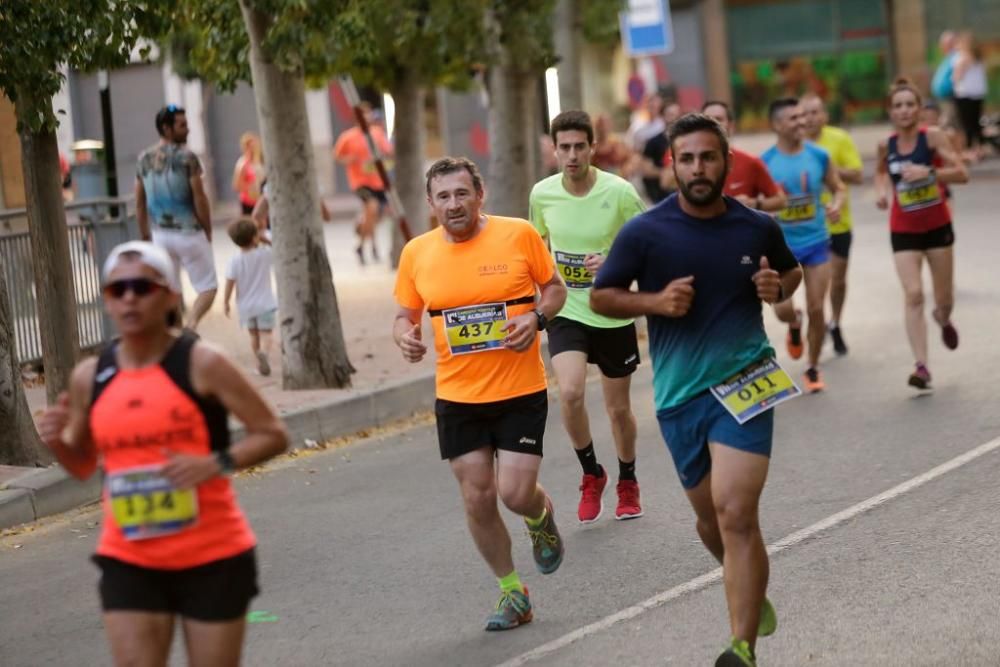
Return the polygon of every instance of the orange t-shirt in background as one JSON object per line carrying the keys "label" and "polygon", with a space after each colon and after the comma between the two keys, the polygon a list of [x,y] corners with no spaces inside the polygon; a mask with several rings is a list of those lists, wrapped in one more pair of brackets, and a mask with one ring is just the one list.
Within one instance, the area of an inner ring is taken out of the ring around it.
{"label": "orange t-shirt in background", "polygon": [[[434,229],[411,240],[402,250],[395,289],[396,301],[405,308],[433,311],[431,317],[437,361],[436,385],[438,398],[460,403],[489,403],[542,391],[547,386],[539,336],[525,352],[515,352],[499,346],[495,340],[484,342],[489,334],[477,337],[473,335],[504,327],[498,315],[505,310],[506,319],[534,310],[535,287],[551,281],[555,271],[553,260],[543,240],[531,224],[521,219],[487,216],[487,222],[475,239],[459,243],[448,242],[443,229]],[[530,296],[533,302],[500,306]]]}
{"label": "orange t-shirt in background", "polygon": [[[335,159],[349,158],[354,157],[356,161],[345,166],[348,183],[351,190],[355,191],[362,187],[367,187],[377,191],[384,191],[384,185],[377,171],[370,162],[373,158],[364,134],[357,126],[344,131],[338,138],[333,149]],[[393,154],[393,148],[381,127],[371,126],[370,131],[376,146],[383,155],[389,155]]]}

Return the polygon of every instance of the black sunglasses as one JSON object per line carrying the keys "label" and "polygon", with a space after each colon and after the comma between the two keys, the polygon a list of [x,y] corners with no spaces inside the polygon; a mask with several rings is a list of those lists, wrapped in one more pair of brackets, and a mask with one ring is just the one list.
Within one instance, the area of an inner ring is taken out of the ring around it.
{"label": "black sunglasses", "polygon": [[105,296],[117,299],[122,298],[129,290],[138,297],[146,296],[151,293],[166,288],[164,284],[145,278],[135,278],[119,280],[106,284],[103,289]]}

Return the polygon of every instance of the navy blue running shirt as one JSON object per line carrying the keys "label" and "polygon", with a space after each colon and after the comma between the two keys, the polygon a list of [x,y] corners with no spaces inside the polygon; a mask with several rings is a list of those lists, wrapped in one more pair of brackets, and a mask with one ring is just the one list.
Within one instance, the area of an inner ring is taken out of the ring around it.
{"label": "navy blue running shirt", "polygon": [[654,375],[655,407],[660,410],[680,405],[759,360],[774,355],[763,326],[762,305],[751,277],[759,270],[761,257],[766,255],[771,268],[782,274],[798,266],[777,223],[768,215],[749,208],[726,196],[727,212],[710,220],[691,217],[681,210],[677,194],[658,205],[630,220],[620,231],[594,283],[594,288],[629,288],[635,280],[641,292],[658,292],[674,279],[694,275],[694,296],[690,311],[681,319],[654,315],[647,316]]}

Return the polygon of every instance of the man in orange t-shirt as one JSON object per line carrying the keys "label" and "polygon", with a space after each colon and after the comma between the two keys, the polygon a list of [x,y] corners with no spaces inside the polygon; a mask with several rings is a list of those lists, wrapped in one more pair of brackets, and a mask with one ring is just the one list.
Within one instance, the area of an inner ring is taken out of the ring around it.
{"label": "man in orange t-shirt", "polygon": [[[356,230],[359,240],[356,250],[361,264],[365,263],[363,249],[366,238],[370,243],[373,260],[378,261],[379,257],[375,243],[374,234],[382,207],[387,203],[384,183],[375,167],[373,155],[360,125],[356,125],[340,134],[333,148],[334,157],[337,162],[345,166],[349,188],[362,200],[362,211]],[[393,156],[394,150],[387,138],[384,129],[374,123],[372,108],[368,103],[362,102],[360,106],[363,112],[373,140],[380,153],[386,156]]]}
{"label": "man in orange t-shirt", "polygon": [[435,408],[441,457],[448,460],[462,492],[469,528],[477,547],[498,579],[502,595],[486,624],[486,630],[508,630],[532,620],[529,596],[513,565],[510,536],[498,510],[497,496],[511,511],[524,517],[532,542],[537,569],[545,575],[556,571],[563,559],[563,544],[554,521],[552,501],[537,482],[548,406],[546,378],[538,334],[561,309],[568,294],[542,238],[528,221],[481,214],[485,190],[477,166],[466,158],[447,158],[436,161],[427,173],[428,203],[441,226],[411,240],[402,250],[395,289],[400,308],[393,325],[393,337],[407,361],[415,363],[424,358],[428,347],[422,342],[421,321],[425,308],[431,318],[437,362]]}

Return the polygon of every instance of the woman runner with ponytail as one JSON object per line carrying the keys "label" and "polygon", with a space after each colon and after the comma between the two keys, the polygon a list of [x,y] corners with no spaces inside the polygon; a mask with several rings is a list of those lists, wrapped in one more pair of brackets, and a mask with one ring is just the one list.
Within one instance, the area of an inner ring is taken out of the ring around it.
{"label": "woman runner with ponytail", "polygon": [[895,265],[904,293],[906,331],[915,360],[915,369],[908,379],[908,385],[922,390],[930,388],[931,376],[928,367],[927,333],[921,272],[924,259],[930,268],[934,295],[933,318],[940,327],[943,343],[949,349],[957,349],[959,342],[958,332],[951,320],[954,298],[953,276],[954,270],[952,218],[943,191],[943,185],[968,182],[968,174],[947,136],[939,128],[923,128],[920,123],[921,95],[907,79],[898,79],[891,88],[888,98],[889,115],[896,132],[879,145],[875,183],[878,207],[884,210],[890,208],[890,233]]}

